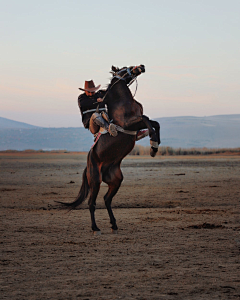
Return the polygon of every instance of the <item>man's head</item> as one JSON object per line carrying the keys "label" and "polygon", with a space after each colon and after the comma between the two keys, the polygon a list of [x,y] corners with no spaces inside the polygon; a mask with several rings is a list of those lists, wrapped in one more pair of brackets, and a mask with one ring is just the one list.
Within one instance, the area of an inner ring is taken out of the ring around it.
{"label": "man's head", "polygon": [[90,92],[86,90],[85,92],[87,96],[92,96],[96,93],[94,92]]}
{"label": "man's head", "polygon": [[101,85],[99,85],[96,87],[93,81],[94,80],[89,80],[91,81],[85,81],[85,83],[84,88],[79,88],[80,90],[85,91],[85,92],[87,96],[91,96],[95,94],[95,92],[99,89]]}

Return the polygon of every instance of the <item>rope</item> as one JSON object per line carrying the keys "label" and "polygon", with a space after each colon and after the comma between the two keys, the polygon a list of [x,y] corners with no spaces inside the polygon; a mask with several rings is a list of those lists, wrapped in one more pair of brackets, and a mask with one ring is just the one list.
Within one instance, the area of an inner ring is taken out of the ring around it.
{"label": "rope", "polygon": [[134,99],[135,96],[137,91],[138,85],[137,77],[136,76],[132,82],[130,82],[129,86],[135,81],[136,81],[136,85],[135,92],[133,96]]}

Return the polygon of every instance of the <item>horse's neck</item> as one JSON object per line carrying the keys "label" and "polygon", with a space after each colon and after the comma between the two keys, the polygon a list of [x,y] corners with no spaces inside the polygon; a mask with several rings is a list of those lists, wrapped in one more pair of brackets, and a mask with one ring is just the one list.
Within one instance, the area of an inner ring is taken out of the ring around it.
{"label": "horse's neck", "polygon": [[112,100],[118,104],[123,106],[128,102],[133,100],[132,95],[130,91],[125,82],[121,81],[117,83],[115,87],[113,84],[113,88],[111,90],[111,98],[115,100]]}
{"label": "horse's neck", "polygon": [[112,90],[109,95],[108,108],[110,118],[113,119],[113,122],[120,126],[125,127],[126,127],[126,125],[129,121],[129,119],[133,117],[137,114],[135,106],[135,102],[129,89],[124,82],[121,82],[116,85]]}

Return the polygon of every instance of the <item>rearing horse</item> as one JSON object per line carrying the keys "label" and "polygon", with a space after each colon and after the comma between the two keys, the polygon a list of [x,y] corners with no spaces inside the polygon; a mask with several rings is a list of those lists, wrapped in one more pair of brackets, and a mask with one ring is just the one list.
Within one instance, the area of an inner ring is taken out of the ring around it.
{"label": "rearing horse", "polygon": [[87,166],[83,172],[82,183],[79,193],[75,201],[71,203],[61,203],[72,208],[74,208],[81,204],[89,195],[89,199],[88,203],[91,216],[92,229],[95,233],[100,234],[100,230],[97,226],[95,219],[95,214],[96,200],[100,187],[102,181],[108,185],[108,190],[104,197],[105,203],[110,219],[111,226],[113,232],[117,232],[118,228],[116,222],[111,206],[112,199],[116,194],[123,180],[123,176],[120,167],[122,160],[134,147],[136,139],[136,131],[143,129],[148,128],[150,137],[152,142],[152,147],[150,151],[151,156],[156,156],[157,148],[160,143],[160,137],[159,133],[160,127],[158,122],[149,120],[149,118],[143,115],[142,107],[138,102],[134,100],[132,95],[127,85],[138,76],[145,71],[145,67],[142,65],[136,67],[125,67],[120,69],[112,67],[113,77],[108,87],[104,101],[107,104],[109,117],[117,125],[120,130],[117,137],[113,137],[108,134],[102,135],[93,148],[89,151],[87,159]]}

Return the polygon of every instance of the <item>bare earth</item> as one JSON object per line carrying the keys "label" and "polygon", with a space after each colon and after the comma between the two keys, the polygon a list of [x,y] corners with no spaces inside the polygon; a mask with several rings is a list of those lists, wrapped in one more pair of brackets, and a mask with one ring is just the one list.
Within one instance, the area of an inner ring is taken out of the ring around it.
{"label": "bare earth", "polygon": [[111,234],[109,219],[104,205],[103,196],[108,187],[103,183],[97,202],[96,220],[102,231],[102,236],[94,236],[90,229],[90,218],[86,202],[81,208],[69,213],[65,210],[59,209],[53,200],[73,201],[80,188],[82,173],[86,163],[86,154],[72,153],[55,154],[49,153],[41,153],[37,154],[25,153],[12,154],[0,153],[1,257],[1,272],[0,299],[9,299],[147,299],[240,299],[240,214],[240,156],[162,157],[128,157],[122,162],[124,181],[112,204],[119,229],[118,235]]}

